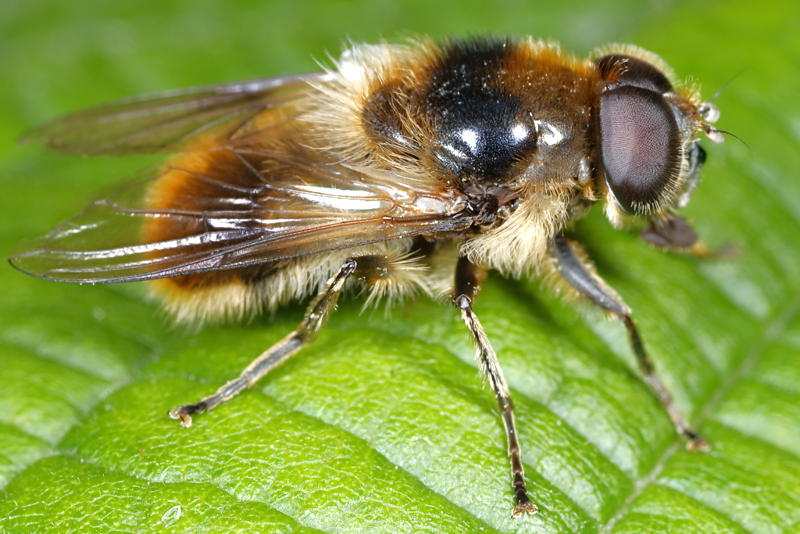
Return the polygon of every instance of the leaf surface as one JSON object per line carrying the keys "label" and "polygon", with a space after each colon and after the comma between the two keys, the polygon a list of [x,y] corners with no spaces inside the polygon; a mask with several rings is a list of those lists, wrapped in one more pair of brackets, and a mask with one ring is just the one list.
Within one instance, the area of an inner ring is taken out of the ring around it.
{"label": "leaf surface", "polygon": [[709,245],[736,244],[743,252],[737,260],[703,262],[652,250],[634,234],[612,230],[597,209],[575,230],[602,273],[632,307],[650,352],[680,404],[714,446],[708,454],[686,452],[657,401],[638,378],[623,327],[562,299],[534,280],[490,279],[475,307],[496,347],[514,394],[526,470],[540,514],[520,520],[510,518],[511,498],[503,431],[491,396],[474,363],[470,340],[454,308],[423,299],[405,302],[387,320],[380,311],[361,314],[358,298],[346,298],[319,339],[249,392],[182,429],[166,416],[167,409],[209,393],[295,325],[303,313],[300,304],[249,324],[208,327],[197,332],[172,328],[140,285],[81,287],[47,283],[1,268],[0,333],[0,531],[240,532],[797,532],[800,524],[800,150],[799,11],[789,3],[706,2],[647,6],[622,0],[603,6],[568,4],[544,7],[509,1],[492,9],[472,1],[438,4],[310,3],[204,2],[114,4],[90,0],[80,6],[54,1],[0,7],[1,59],[12,81],[0,88],[0,99],[9,111],[0,125],[0,165],[4,187],[0,253],[73,213],[99,186],[108,186],[151,159],[80,159],[9,144],[25,128],[52,115],[130,93],[283,72],[302,72],[314,67],[309,56],[337,48],[342,35],[369,42],[410,28],[433,35],[505,32],[556,37],[578,52],[607,41],[631,41],[661,53],[678,73],[696,76],[708,94],[739,73],[719,98],[723,127],[744,139],[710,147],[702,184],[686,212]]}

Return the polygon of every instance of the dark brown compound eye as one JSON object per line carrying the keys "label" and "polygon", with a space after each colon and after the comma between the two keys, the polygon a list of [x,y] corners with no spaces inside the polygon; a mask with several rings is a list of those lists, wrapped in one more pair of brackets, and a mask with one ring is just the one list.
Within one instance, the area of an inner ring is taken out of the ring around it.
{"label": "dark brown compound eye", "polygon": [[600,132],[601,158],[609,186],[622,208],[629,212],[642,213],[649,207],[661,200],[675,172],[679,157],[679,134],[674,116],[660,94],[634,86],[626,86],[608,91],[600,97]]}

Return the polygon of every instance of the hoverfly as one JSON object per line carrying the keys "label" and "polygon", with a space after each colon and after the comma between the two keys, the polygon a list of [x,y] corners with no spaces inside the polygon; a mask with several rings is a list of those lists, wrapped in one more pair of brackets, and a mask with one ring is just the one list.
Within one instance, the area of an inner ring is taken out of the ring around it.
{"label": "hoverfly", "polygon": [[198,402],[175,408],[168,413],[188,428],[194,414],[206,412],[244,391],[312,340],[327,321],[342,291],[353,285],[368,289],[368,301],[418,292],[446,298],[456,306],[475,342],[478,361],[497,399],[506,432],[515,501],[514,516],[538,511],[527,492],[510,393],[496,354],[472,306],[489,269],[511,276],[550,276],[624,323],[644,378],[667,411],[678,433],[696,450],[708,447],[677,408],[648,356],[627,305],[599,276],[579,244],[565,237],[564,230],[599,200],[613,226],[632,216],[647,220],[643,238],[658,247],[702,255],[708,253],[687,222],[673,211],[689,202],[705,158],[698,135],[720,143],[717,106],[700,100],[696,87],[679,84],[671,70],[657,55],[627,44],[603,47],[584,60],[563,53],[557,45],[529,39],[481,39],[352,46],[328,71],[167,92],[136,98],[64,116],[31,131],[25,137],[64,152],[89,154],[174,153],[156,174],[95,203],[45,236],[34,248],[10,258],[13,266],[33,276],[65,282],[98,283],[147,280],[180,322],[241,317],[316,293],[298,327],[255,359],[241,374]]}

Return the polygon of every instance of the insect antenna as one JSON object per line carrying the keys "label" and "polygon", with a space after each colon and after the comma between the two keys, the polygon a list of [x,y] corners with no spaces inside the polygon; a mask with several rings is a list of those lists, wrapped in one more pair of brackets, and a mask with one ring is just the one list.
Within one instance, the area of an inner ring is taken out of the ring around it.
{"label": "insect antenna", "polygon": [[726,130],[717,129],[715,130],[721,134],[729,136],[735,139],[741,143],[742,143],[745,148],[749,151],[751,151],[751,148],[749,144],[740,137],[733,133],[727,130]]}
{"label": "insect antenna", "polygon": [[735,80],[743,74],[747,69],[743,69],[737,73],[730,78],[719,87],[712,95],[709,100],[711,102],[715,101],[719,97],[721,93],[729,87],[732,83]]}

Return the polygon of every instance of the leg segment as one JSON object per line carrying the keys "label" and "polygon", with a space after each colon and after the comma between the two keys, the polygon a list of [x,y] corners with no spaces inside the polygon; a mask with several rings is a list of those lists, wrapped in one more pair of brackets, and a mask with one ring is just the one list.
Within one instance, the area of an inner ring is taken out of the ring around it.
{"label": "leg segment", "polygon": [[462,317],[473,337],[480,365],[495,395],[507,435],[508,453],[511,464],[512,484],[515,496],[514,516],[537,513],[538,509],[535,504],[531,502],[527,494],[522,463],[521,452],[517,434],[511,395],[500,366],[497,356],[472,308],[472,304],[479,288],[482,271],[464,258],[459,258],[456,270],[455,293],[454,302],[461,312]]}
{"label": "leg segment", "polygon": [[708,450],[709,444],[693,430],[691,426],[675,405],[671,394],[657,373],[653,363],[645,349],[637,328],[631,317],[631,311],[616,292],[607,285],[595,272],[593,266],[576,243],[571,242],[561,235],[553,240],[550,253],[556,264],[558,272],[565,281],[581,295],[587,298],[601,308],[620,319],[628,331],[630,341],[642,375],[668,413],[678,433],[688,440],[687,447],[692,450]]}
{"label": "leg segment", "polygon": [[671,213],[665,217],[658,219],[651,219],[649,225],[641,233],[641,237],[650,244],[666,250],[688,254],[704,259],[713,259],[734,256],[738,253],[735,246],[728,245],[716,250],[709,249],[703,242],[699,240],[698,235],[685,218]]}
{"label": "leg segment", "polygon": [[302,321],[294,331],[265,351],[241,372],[240,376],[226,383],[213,394],[196,403],[173,408],[168,414],[174,419],[180,419],[182,426],[189,427],[192,423],[192,414],[210,411],[218,405],[230,400],[244,390],[252,386],[274,368],[301,349],[304,345],[312,341],[326,322],[337,301],[346,281],[358,266],[359,259],[347,259],[336,274],[328,280],[320,294],[311,302]]}

